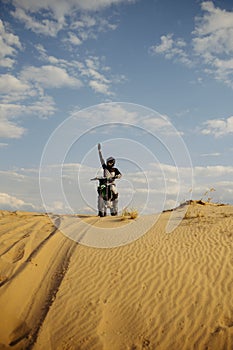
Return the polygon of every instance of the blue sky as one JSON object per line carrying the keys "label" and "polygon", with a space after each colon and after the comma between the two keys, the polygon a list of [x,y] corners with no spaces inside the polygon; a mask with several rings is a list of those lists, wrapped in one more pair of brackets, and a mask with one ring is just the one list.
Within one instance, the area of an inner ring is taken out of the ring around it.
{"label": "blue sky", "polygon": [[[94,185],[88,182],[100,167],[95,144],[102,142],[104,156],[114,155],[124,176],[119,185],[121,193],[121,206],[134,205],[148,213],[175,205],[178,200],[187,199],[192,188],[192,197],[200,199],[207,189],[213,187],[217,190],[211,194],[218,201],[232,203],[233,145],[232,141],[233,125],[232,103],[233,81],[233,6],[231,1],[139,0],[59,0],[15,0],[1,1],[0,40],[0,86],[1,98],[0,121],[1,184],[0,195],[0,209],[43,210],[39,184],[39,168],[42,157],[42,177],[51,184],[56,176],[51,169],[63,169],[65,198],[57,194],[57,190],[50,185],[46,192],[50,193],[46,210],[63,212],[95,211],[96,194]],[[44,166],[42,154],[54,152]],[[85,195],[79,195],[78,173]],[[55,141],[60,152],[49,148]],[[64,151],[66,155],[64,160],[58,157]],[[135,127],[126,127],[125,123],[132,123]],[[147,190],[149,183],[150,191],[149,201]],[[108,123],[121,123],[114,126]],[[49,139],[49,146],[44,150]]]}

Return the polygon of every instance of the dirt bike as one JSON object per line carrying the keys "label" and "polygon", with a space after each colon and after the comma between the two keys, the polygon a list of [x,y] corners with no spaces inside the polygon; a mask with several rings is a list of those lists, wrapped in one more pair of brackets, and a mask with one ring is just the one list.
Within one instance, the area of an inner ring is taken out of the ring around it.
{"label": "dirt bike", "polygon": [[107,210],[109,207],[111,215],[114,216],[118,214],[118,194],[114,193],[111,188],[112,186],[116,186],[112,184],[112,183],[115,178],[111,177],[110,178],[104,177],[96,177],[90,180],[93,181],[99,180],[99,184],[97,188],[97,191],[99,195],[98,198],[98,216],[103,217],[107,215]]}

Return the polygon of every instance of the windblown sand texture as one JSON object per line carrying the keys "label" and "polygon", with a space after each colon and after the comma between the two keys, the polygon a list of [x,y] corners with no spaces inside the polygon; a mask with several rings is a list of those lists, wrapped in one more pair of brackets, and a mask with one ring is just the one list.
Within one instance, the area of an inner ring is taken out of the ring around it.
{"label": "windblown sand texture", "polygon": [[[173,350],[208,349],[212,350],[233,349],[233,207],[207,204],[203,205],[191,201],[186,216],[172,233],[166,233],[165,229],[171,212],[163,212],[154,226],[141,238],[125,246],[108,249],[92,248],[78,244],[65,236],[55,228],[47,214],[0,211],[0,267],[1,271],[0,304],[1,315],[0,338],[0,349],[71,350]],[[101,220],[101,225],[109,226],[115,218],[108,217],[104,218],[88,217],[90,223]],[[57,225],[61,217],[57,216]],[[118,225],[122,225],[120,217]]]}

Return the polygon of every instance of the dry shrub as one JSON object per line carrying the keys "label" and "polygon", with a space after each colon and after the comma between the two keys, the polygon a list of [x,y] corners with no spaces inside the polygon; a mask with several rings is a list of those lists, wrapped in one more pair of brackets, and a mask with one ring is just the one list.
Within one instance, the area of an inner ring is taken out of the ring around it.
{"label": "dry shrub", "polygon": [[122,212],[121,216],[122,220],[132,219],[136,219],[138,217],[138,213],[137,209],[131,208],[130,211],[127,207],[123,209]]}
{"label": "dry shrub", "polygon": [[201,211],[197,209],[192,209],[188,208],[184,216],[184,219],[191,219],[204,217],[204,213]]}

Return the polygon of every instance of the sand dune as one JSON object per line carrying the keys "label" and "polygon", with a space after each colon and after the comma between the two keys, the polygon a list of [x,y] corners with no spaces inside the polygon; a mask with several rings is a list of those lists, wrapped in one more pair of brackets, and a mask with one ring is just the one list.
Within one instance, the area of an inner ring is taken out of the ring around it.
{"label": "sand dune", "polygon": [[[148,350],[233,349],[233,206],[203,205],[191,201],[185,217],[177,228],[171,233],[166,233],[166,228],[171,212],[162,213],[158,220],[143,236],[127,245],[107,249],[90,247],[79,244],[63,235],[58,229],[65,217],[55,216],[57,229],[46,214],[0,211],[0,308],[1,312],[0,349],[11,349],[110,350]],[[99,228],[122,227],[121,218],[109,217],[104,218],[90,217],[85,219],[91,225]]]}

